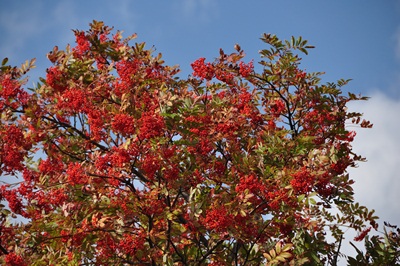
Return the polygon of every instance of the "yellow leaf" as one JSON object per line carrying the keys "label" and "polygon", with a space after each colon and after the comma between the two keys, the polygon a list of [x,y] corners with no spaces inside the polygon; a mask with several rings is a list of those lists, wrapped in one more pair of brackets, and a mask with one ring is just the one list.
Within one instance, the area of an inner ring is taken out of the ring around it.
{"label": "yellow leaf", "polygon": [[282,246],[280,242],[277,242],[276,246],[275,247],[276,253],[279,254],[281,253],[281,248]]}
{"label": "yellow leaf", "polygon": [[277,260],[281,262],[285,262],[287,260],[285,258],[281,256],[277,256],[276,259]]}
{"label": "yellow leaf", "polygon": [[269,252],[272,258],[275,258],[276,257],[276,253],[274,249],[270,250]]}
{"label": "yellow leaf", "polygon": [[283,247],[282,251],[285,251],[283,252],[290,250],[293,246],[293,244],[287,244]]}
{"label": "yellow leaf", "polygon": [[291,258],[292,256],[292,254],[288,252],[283,252],[278,256],[285,258]]}
{"label": "yellow leaf", "polygon": [[263,256],[269,261],[271,261],[272,260],[271,256],[267,253],[263,253]]}

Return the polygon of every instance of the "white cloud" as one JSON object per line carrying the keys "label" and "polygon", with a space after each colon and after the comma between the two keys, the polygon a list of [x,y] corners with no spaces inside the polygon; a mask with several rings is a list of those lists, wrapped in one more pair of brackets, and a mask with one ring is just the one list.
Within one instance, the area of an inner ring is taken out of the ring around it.
{"label": "white cloud", "polygon": [[136,14],[135,9],[133,5],[136,2],[128,0],[119,1],[117,6],[114,2],[110,2],[111,4],[110,9],[113,10],[114,14],[115,15],[122,21],[127,25],[128,25],[132,31],[132,27],[134,27],[136,23],[136,19],[138,18],[138,14]]}
{"label": "white cloud", "polygon": [[217,5],[216,1],[210,0],[180,0],[179,2],[178,0],[179,9],[183,10],[183,15],[188,18],[193,18],[202,22],[208,22],[217,16]]}
{"label": "white cloud", "polygon": [[133,1],[127,0],[120,0],[117,4],[114,2],[107,2],[101,3],[102,8],[94,8],[89,4],[83,4],[78,1],[64,1],[54,2],[56,3],[50,14],[54,22],[52,31],[58,33],[57,38],[59,43],[65,45],[65,44],[74,42],[75,38],[70,30],[74,29],[85,30],[89,29],[89,25],[93,20],[104,21],[107,26],[115,26],[116,29],[123,30],[125,26],[129,26],[129,34],[131,34],[132,28],[136,26],[137,14],[134,12]]}
{"label": "white cloud", "polygon": [[372,95],[370,101],[362,101],[351,104],[351,110],[363,112],[366,119],[371,121],[375,126],[371,129],[356,128],[357,134],[353,147],[356,152],[366,157],[368,161],[365,163],[360,163],[359,168],[351,169],[351,176],[356,182],[354,186],[355,190],[355,199],[370,208],[376,210],[377,215],[386,221],[400,225],[400,214],[398,211],[398,206],[400,186],[400,177],[398,169],[400,165],[400,126],[398,119],[400,112],[400,100],[390,98],[381,93],[377,92]]}
{"label": "white cloud", "polygon": [[[354,185],[355,201],[365,206],[369,209],[374,209],[376,215],[380,217],[379,223],[380,225],[379,229],[382,231],[384,221],[400,226],[400,214],[398,205],[400,188],[400,177],[398,169],[400,165],[400,124],[398,123],[400,111],[400,99],[396,99],[390,98],[380,92],[376,92],[371,95],[371,99],[367,101],[359,101],[351,103],[349,110],[363,113],[365,119],[369,120],[374,124],[373,129],[355,128],[357,135],[353,144],[353,150],[358,154],[367,158],[367,162],[359,163],[359,167],[350,169],[350,177],[356,182]],[[342,245],[341,252],[354,257],[356,253],[353,247],[349,245],[349,240],[359,248],[363,250],[363,242],[354,242],[355,233],[350,231],[345,234],[345,239]],[[343,257],[338,265],[346,265]],[[377,232],[372,231],[371,234],[377,234]]]}

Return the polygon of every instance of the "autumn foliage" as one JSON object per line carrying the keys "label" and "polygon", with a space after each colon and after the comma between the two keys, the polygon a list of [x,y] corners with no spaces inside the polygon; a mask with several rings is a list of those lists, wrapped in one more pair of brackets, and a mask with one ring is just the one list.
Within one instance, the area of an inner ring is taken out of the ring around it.
{"label": "autumn foliage", "polygon": [[267,47],[260,52],[261,60],[255,67],[253,60],[246,60],[243,50],[236,44],[234,53],[226,54],[223,50],[213,62],[201,58],[192,63],[193,75],[187,79],[178,78],[179,68],[169,66],[142,43],[129,43],[135,36],[125,38],[102,23],[94,21],[87,32],[75,31],[76,45],[60,50],[56,47],[47,55],[52,65],[35,88],[26,89],[24,75],[34,64],[30,61],[20,68],[12,67],[3,62],[0,75],[0,172],[3,183],[0,187],[0,198],[3,202],[0,220],[0,262],[9,265],[300,265],[320,265],[337,261],[343,229],[349,227],[360,232],[360,241],[369,230],[378,228],[373,213],[353,201],[352,181],[346,170],[363,159],[352,151],[351,143],[355,135],[345,124],[352,123],[365,127],[372,126],[359,113],[349,112],[346,105],[351,101],[365,99],[350,93],[346,97],[340,89],[348,82],[340,79],[337,83],[320,84],[320,73],[308,73],[301,69],[299,55],[313,48],[300,38],[282,41],[273,35],[264,34],[261,39]]}

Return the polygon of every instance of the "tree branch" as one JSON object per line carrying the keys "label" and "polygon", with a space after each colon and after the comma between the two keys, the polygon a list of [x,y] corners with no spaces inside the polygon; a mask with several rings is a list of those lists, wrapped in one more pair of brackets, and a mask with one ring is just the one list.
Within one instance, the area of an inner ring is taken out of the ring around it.
{"label": "tree branch", "polygon": [[9,253],[1,244],[0,247],[0,251],[4,253],[5,255],[9,254]]}
{"label": "tree branch", "polygon": [[86,140],[87,140],[94,145],[104,151],[108,151],[108,148],[93,140],[85,134],[80,130],[74,127],[67,123],[59,121],[55,119],[44,116],[40,117],[42,118],[49,121],[59,125],[65,128],[69,128],[73,130],[75,132],[81,137]]}

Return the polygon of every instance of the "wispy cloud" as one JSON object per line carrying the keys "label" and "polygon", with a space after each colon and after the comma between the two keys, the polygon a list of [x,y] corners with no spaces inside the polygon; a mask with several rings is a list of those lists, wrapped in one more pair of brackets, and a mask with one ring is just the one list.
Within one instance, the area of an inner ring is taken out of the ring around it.
{"label": "wispy cloud", "polygon": [[133,26],[134,27],[137,21],[138,15],[135,11],[134,5],[134,1],[126,0],[122,0],[116,6],[114,2],[110,2],[111,5],[109,6],[110,10],[112,10],[114,16],[118,17],[121,22],[126,25],[129,25],[131,31]]}
{"label": "wispy cloud", "polygon": [[212,20],[213,18],[217,17],[218,13],[217,2],[213,0],[178,0],[180,1],[176,1],[177,6],[182,10],[184,16],[192,19],[199,20],[202,22],[208,22]]}
{"label": "wispy cloud", "polygon": [[[118,29],[122,30],[124,26],[128,25],[131,32],[138,17],[134,11],[133,1],[125,0],[121,0],[117,2],[107,2],[89,1],[84,5],[79,1],[62,1],[56,2],[51,14],[55,23],[53,31],[57,33],[57,28],[68,29],[68,34],[60,35],[62,43],[68,43],[75,38],[73,36],[69,30],[74,29],[86,30],[89,26],[88,24],[94,20],[103,21],[109,26],[114,26]],[[95,8],[91,5],[100,5]]]}

